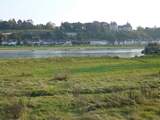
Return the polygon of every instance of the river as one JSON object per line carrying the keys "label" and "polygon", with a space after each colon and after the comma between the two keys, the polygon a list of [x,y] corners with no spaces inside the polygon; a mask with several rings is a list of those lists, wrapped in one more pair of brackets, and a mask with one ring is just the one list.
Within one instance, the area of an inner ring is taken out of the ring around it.
{"label": "river", "polygon": [[90,56],[94,56],[98,57],[103,56],[109,56],[113,57],[117,56],[123,58],[129,58],[137,56],[142,56],[144,55],[140,52],[144,49],[136,49],[126,48],[122,49],[118,48],[111,48],[109,49],[92,49],[88,50],[84,49],[74,50],[70,49],[72,50],[1,50],[0,53],[0,58],[39,58],[56,57],[75,57]]}

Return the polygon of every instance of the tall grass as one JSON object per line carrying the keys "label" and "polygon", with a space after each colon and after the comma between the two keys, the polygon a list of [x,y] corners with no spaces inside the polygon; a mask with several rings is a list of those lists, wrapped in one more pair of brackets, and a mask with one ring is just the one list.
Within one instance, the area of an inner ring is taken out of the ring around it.
{"label": "tall grass", "polygon": [[1,59],[0,62],[0,120],[37,120],[109,120],[158,120],[160,117],[160,72],[160,56],[147,56],[144,57],[128,59],[105,57],[82,57],[78,58],[74,57],[70,58],[56,58],[34,59]]}

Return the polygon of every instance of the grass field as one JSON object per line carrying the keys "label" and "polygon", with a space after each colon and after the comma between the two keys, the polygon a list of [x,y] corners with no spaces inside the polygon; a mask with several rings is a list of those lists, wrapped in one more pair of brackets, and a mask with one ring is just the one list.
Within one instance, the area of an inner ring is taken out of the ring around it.
{"label": "grass field", "polygon": [[56,58],[34,59],[0,59],[0,120],[159,120],[160,118],[160,56],[148,56],[144,57],[124,59],[120,58],[98,57],[88,57]]}
{"label": "grass field", "polygon": [[96,45],[98,46],[94,45],[72,45],[74,46],[66,45],[54,45],[52,46],[0,46],[0,51],[3,50],[70,50],[77,49],[75,50],[84,49],[104,49],[109,48],[107,49],[112,48],[123,48],[121,49],[126,48],[144,48],[144,46],[142,45],[125,45],[127,46],[121,45]]}

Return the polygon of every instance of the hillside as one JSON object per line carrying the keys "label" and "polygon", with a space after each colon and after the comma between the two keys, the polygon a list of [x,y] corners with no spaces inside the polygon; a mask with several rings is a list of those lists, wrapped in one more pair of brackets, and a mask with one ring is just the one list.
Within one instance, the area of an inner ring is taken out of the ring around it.
{"label": "hillside", "polygon": [[111,42],[116,40],[121,41],[125,40],[146,41],[159,40],[160,38],[160,28],[156,28],[156,27],[151,28],[145,27],[147,28],[140,27],[133,29],[130,23],[127,23],[123,25],[119,25],[115,22],[108,23],[106,22],[101,22],[97,21],[86,23],[82,23],[78,22],[74,23],[64,22],[63,24],[62,22],[60,26],[55,26],[55,24],[49,22],[43,25],[44,24],[39,24],[35,25],[32,20],[28,20],[24,21],[20,20],[16,21],[12,19],[8,21],[0,21],[0,41],[12,39],[11,40],[23,41],[26,40],[45,40],[49,39],[54,40],[76,40],[80,41],[95,40],[107,40]]}

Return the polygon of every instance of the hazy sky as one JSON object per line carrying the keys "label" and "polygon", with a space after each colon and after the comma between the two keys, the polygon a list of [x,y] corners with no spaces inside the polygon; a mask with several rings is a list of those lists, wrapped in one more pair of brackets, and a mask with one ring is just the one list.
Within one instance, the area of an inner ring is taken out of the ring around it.
{"label": "hazy sky", "polygon": [[140,25],[145,27],[146,26],[152,27],[156,25],[156,26],[160,26],[160,13],[159,15],[160,9],[160,0],[0,0],[0,19],[7,20],[11,18],[20,19],[33,19],[34,23],[45,23],[49,21],[55,22],[57,26],[58,25],[62,22],[66,21],[73,22],[91,22],[96,20],[99,21],[107,21],[105,22],[115,21],[119,24],[123,24],[127,22],[129,22],[135,27]]}

